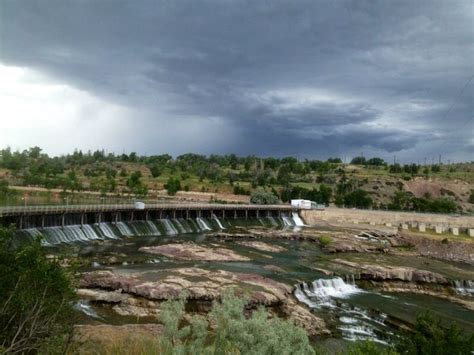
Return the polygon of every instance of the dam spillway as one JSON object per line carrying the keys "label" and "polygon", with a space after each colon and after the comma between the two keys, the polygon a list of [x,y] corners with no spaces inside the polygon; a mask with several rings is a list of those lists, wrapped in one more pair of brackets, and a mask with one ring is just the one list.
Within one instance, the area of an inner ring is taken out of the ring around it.
{"label": "dam spillway", "polygon": [[298,210],[288,205],[248,205],[206,204],[147,204],[141,209],[132,204],[120,205],[81,205],[59,206],[39,206],[0,208],[0,224],[4,226],[14,226],[17,230],[17,235],[22,236],[25,240],[32,239],[38,236],[43,236],[43,243],[47,245],[55,245],[65,243],[84,242],[96,240],[115,239],[132,236],[155,236],[164,235],[169,236],[190,233],[197,233],[220,230],[239,225],[246,225],[251,221],[255,224],[266,226],[281,227],[301,226],[302,222],[298,214]]}

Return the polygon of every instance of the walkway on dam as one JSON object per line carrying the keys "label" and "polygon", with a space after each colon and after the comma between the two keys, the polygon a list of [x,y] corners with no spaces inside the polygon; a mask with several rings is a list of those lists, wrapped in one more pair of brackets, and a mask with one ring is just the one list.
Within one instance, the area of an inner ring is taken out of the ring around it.
{"label": "walkway on dam", "polygon": [[157,210],[222,210],[257,210],[280,211],[299,211],[299,209],[290,205],[267,205],[245,204],[214,204],[210,203],[206,204],[196,203],[165,203],[167,204],[149,203],[145,204],[144,208],[138,208],[132,203],[127,204],[102,204],[80,205],[46,205],[24,206],[0,207],[0,217],[9,216],[17,216],[24,215],[76,213],[107,212],[134,211],[146,210],[150,211]]}

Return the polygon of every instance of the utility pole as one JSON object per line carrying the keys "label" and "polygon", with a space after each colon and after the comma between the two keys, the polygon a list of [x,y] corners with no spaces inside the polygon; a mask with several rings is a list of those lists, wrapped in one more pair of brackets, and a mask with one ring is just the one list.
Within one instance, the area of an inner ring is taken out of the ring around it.
{"label": "utility pole", "polygon": [[439,154],[439,165],[441,165],[441,154]]}

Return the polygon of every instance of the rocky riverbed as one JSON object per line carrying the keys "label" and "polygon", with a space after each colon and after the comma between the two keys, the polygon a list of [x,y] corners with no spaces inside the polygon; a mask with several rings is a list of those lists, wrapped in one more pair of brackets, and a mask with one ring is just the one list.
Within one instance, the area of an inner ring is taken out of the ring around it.
{"label": "rocky riverbed", "polygon": [[211,245],[206,247],[190,242],[178,243],[146,247],[142,247],[138,250],[140,251],[151,254],[163,255],[173,259],[184,260],[215,261],[249,261],[249,258],[238,254],[232,250],[216,245]]}
{"label": "rocky riverbed", "polygon": [[[121,327],[131,323],[158,324],[162,301],[186,296],[186,310],[190,313],[208,314],[213,302],[218,302],[225,292],[233,292],[248,299],[248,313],[262,305],[274,316],[289,318],[306,329],[310,335],[347,339],[375,339],[382,342],[391,341],[377,334],[396,333],[399,326],[406,327],[414,322],[416,314],[435,304],[436,312],[447,319],[454,319],[468,329],[474,329],[474,323],[467,320],[474,310],[472,293],[473,265],[463,262],[470,251],[456,241],[442,242],[438,240],[422,243],[413,236],[390,229],[376,229],[329,226],[286,228],[263,226],[230,227],[228,222],[222,224],[227,228],[190,235],[156,236],[137,236],[115,240],[96,241],[86,246],[80,246],[76,257],[85,266],[77,291],[80,299],[86,302],[82,307],[94,318],[84,321],[89,324],[80,331],[90,334],[98,323],[112,327],[97,329],[106,332],[113,331],[112,323]],[[454,246],[451,254],[434,252],[447,246]],[[359,329],[364,329],[365,334],[358,334]],[[408,303],[412,307],[407,314]],[[118,328],[119,334],[125,328]]]}
{"label": "rocky riverbed", "polygon": [[78,291],[78,295],[93,302],[111,304],[114,311],[123,316],[145,317],[159,315],[160,302],[184,296],[196,312],[205,312],[209,311],[213,301],[218,301],[224,292],[233,292],[248,299],[248,307],[254,309],[259,306],[265,306],[275,314],[279,314],[292,319],[307,330],[309,334],[314,335],[327,333],[324,321],[313,314],[305,307],[297,303],[292,294],[292,288],[287,285],[259,275],[229,272],[221,270],[212,271],[196,268],[178,268],[171,271],[125,274],[109,271],[96,271],[85,273],[82,277]]}

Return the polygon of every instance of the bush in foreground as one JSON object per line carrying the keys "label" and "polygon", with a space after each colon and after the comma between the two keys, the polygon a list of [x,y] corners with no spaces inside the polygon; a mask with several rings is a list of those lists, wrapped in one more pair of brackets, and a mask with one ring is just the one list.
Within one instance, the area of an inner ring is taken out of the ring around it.
{"label": "bush in foreground", "polygon": [[196,315],[190,318],[189,325],[179,329],[179,324],[183,321],[185,300],[169,301],[164,303],[161,312],[161,320],[166,328],[160,342],[165,354],[258,354],[311,354],[315,353],[310,344],[306,332],[289,321],[276,317],[270,318],[264,307],[259,308],[247,319],[244,314],[246,300],[237,298],[230,294],[225,294],[220,302],[215,302],[209,316],[209,322],[205,317]]}
{"label": "bush in foreground", "polygon": [[410,334],[397,345],[397,349],[401,354],[418,355],[438,354],[439,355],[452,355],[471,354],[474,348],[474,334],[465,334],[459,327],[454,324],[448,327],[442,325],[441,319],[433,317],[431,314],[427,313],[418,316],[414,332]]}
{"label": "bush in foreground", "polygon": [[[72,328],[72,302],[74,294],[69,277],[57,262],[48,260],[39,240],[16,249],[11,248],[12,230],[0,228],[0,353],[34,353],[54,343],[64,347],[68,342],[64,340],[69,335]],[[64,352],[56,348],[58,352]],[[52,353],[52,349],[46,352]]]}

